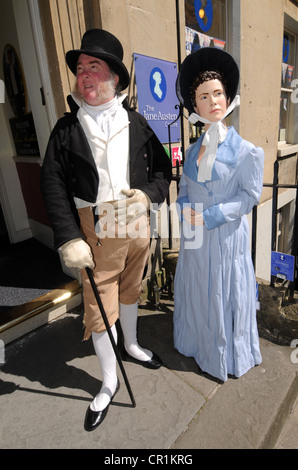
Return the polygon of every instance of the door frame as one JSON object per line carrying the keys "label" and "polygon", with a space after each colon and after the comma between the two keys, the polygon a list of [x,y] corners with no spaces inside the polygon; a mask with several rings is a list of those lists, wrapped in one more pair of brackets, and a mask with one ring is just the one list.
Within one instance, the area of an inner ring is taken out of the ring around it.
{"label": "door frame", "polygon": [[38,0],[27,0],[28,2],[29,13],[30,17],[36,52],[37,61],[39,68],[47,104],[47,112],[50,126],[51,130],[57,122],[57,117],[55,103],[51,83],[46,51],[41,23],[40,11],[39,10]]}

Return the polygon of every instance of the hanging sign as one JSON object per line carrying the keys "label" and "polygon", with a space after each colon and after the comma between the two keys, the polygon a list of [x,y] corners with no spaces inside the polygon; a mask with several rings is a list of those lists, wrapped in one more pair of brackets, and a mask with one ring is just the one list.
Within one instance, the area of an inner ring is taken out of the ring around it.
{"label": "hanging sign", "polygon": [[278,252],[271,252],[271,275],[285,280],[294,281],[294,273],[295,257],[291,255],[285,254]]}
{"label": "hanging sign", "polygon": [[[133,54],[134,58],[138,101],[138,112],[143,115],[162,143],[168,143],[169,139],[168,129],[168,125],[177,119],[179,114],[179,106],[177,97],[175,91],[175,86],[177,75],[177,65],[174,63],[138,54]],[[180,126],[179,119],[170,126],[171,142],[180,142]]]}

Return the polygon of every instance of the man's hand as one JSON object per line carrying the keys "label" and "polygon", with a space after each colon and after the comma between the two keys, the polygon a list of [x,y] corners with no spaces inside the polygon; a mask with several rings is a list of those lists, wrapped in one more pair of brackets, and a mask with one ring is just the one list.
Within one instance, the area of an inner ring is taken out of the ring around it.
{"label": "man's hand", "polygon": [[93,269],[95,265],[94,266],[93,258],[90,247],[84,240],[78,238],[69,241],[62,245],[60,249],[62,254],[63,259],[67,267],[74,268],[83,269],[87,267]]}
{"label": "man's hand", "polygon": [[145,193],[138,189],[122,189],[121,192],[128,198],[116,201],[113,203],[115,210],[115,216],[116,222],[120,225],[128,224],[130,222],[136,217],[143,213],[147,212],[150,206],[150,199]]}

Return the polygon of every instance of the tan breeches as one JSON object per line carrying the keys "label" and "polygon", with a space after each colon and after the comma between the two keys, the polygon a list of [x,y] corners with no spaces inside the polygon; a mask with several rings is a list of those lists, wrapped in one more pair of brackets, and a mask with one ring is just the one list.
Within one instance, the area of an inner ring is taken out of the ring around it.
{"label": "tan breeches", "polygon": [[[140,222],[145,229],[139,237],[133,238],[127,234],[119,236],[100,238],[100,246],[98,243],[98,238],[95,232],[93,213],[90,207],[79,209],[79,214],[81,225],[81,230],[85,240],[91,248],[93,254],[95,266],[93,273],[94,279],[101,298],[102,303],[110,325],[111,326],[118,320],[119,302],[127,305],[136,303],[141,293],[141,287],[144,270],[148,260],[150,240],[148,218],[146,214],[140,216]],[[92,332],[100,333],[106,329],[95,298],[89,279],[85,270],[81,271],[83,285],[84,317],[85,332],[84,337],[85,340],[89,339]]]}

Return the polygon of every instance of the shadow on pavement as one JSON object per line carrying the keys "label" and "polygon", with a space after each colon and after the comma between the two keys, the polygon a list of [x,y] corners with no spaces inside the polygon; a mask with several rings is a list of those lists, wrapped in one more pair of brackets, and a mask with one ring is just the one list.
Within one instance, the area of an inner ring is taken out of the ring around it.
{"label": "shadow on pavement", "polygon": [[[5,352],[5,363],[0,368],[1,377],[0,382],[0,395],[10,394],[17,390],[21,390],[34,393],[43,394],[91,402],[89,397],[51,391],[60,388],[81,390],[92,397],[96,395],[100,387],[100,370],[94,352],[92,340],[82,341],[83,336],[82,313],[80,306],[76,311],[48,325],[42,327],[30,334],[8,345]],[[157,311],[149,305],[140,305],[140,315],[138,321],[138,337],[140,345],[154,351],[162,360],[165,367],[171,370],[192,372],[200,374],[200,370],[194,359],[183,356],[174,349],[173,340],[173,311],[164,302],[162,306],[162,311]],[[23,377],[32,382],[38,382],[48,390],[41,390],[32,388],[21,387],[16,383],[4,380],[4,374]],[[87,358],[91,359],[92,355],[96,365],[89,370],[85,370],[80,367],[80,359]],[[218,381],[209,376],[210,380]]]}

